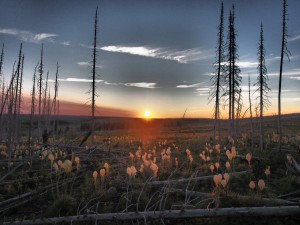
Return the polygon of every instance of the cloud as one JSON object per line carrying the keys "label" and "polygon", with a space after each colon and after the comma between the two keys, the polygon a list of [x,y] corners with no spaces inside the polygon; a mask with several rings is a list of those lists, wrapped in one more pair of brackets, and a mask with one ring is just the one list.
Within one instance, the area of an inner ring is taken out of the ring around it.
{"label": "cloud", "polygon": [[179,63],[189,63],[195,61],[203,60],[208,59],[214,57],[214,52],[209,50],[203,50],[199,48],[188,49],[184,50],[172,50],[165,48],[154,48],[146,46],[137,46],[133,47],[125,46],[105,46],[100,48],[102,50],[111,52],[126,53],[128,54],[141,56],[169,60],[176,61]]}
{"label": "cloud", "polygon": [[140,82],[134,83],[113,83],[105,81],[104,80],[104,84],[118,86],[136,87],[141,88],[150,88],[148,89],[159,88],[155,86],[158,84],[156,83]]}
{"label": "cloud", "polygon": [[[288,71],[283,71],[282,75],[285,76],[296,76],[296,75],[300,76],[300,68],[295,68],[297,69],[293,69]],[[268,73],[268,76],[279,76],[279,72],[274,72],[272,73]]]}
{"label": "cloud", "polygon": [[194,83],[196,84],[184,85],[186,84],[178,85],[177,84],[176,88],[191,88],[198,87],[202,84],[204,83]]}
{"label": "cloud", "polygon": [[[62,79],[64,78],[59,78],[58,81],[65,82],[76,82],[91,83],[92,81],[92,79],[76,78],[68,78]],[[95,80],[96,83],[99,83],[105,81],[103,80]],[[54,80],[51,80],[51,82],[54,82]]]}
{"label": "cloud", "polygon": [[294,36],[288,39],[289,42],[300,40],[300,35],[295,35],[297,36]]}
{"label": "cloud", "polygon": [[[241,68],[257,68],[258,64],[258,62],[244,61],[240,61],[235,64]],[[228,62],[222,62],[223,65],[228,65]],[[217,65],[216,63],[215,65]]]}
{"label": "cloud", "polygon": [[209,87],[204,87],[200,88],[197,88],[195,92],[196,95],[203,96],[208,96],[209,95],[209,91],[212,89]]}
{"label": "cloud", "polygon": [[[241,85],[240,87],[243,92],[247,92],[248,94],[249,90],[249,86],[245,85]],[[257,90],[259,88],[256,86],[250,85],[250,91],[252,92]]]}
{"label": "cloud", "polygon": [[126,83],[123,85],[131,87],[147,88],[152,88],[150,89],[154,88],[158,88],[156,86],[156,83],[149,83],[145,82],[142,82],[138,83]]}
{"label": "cloud", "polygon": [[[92,63],[91,62],[81,61],[82,62],[77,62],[77,65],[82,66],[92,66]],[[95,66],[98,68],[104,68],[102,66],[98,65]]]}
{"label": "cloud", "polygon": [[63,45],[70,45],[70,42],[66,41],[61,42],[57,42],[52,38],[59,36],[58,34],[48,33],[33,33],[30,31],[6,28],[0,28],[0,33],[3,34],[15,36],[20,40],[25,42],[34,43],[40,43],[44,41],[47,41],[53,43],[57,43]]}
{"label": "cloud", "polygon": [[62,45],[67,46],[71,45],[70,41],[64,41],[62,42],[58,42]]}
{"label": "cloud", "polygon": [[289,79],[299,80],[300,82],[300,77],[289,77]]}
{"label": "cloud", "polygon": [[[97,79],[94,81],[97,83],[103,83],[107,85],[114,85],[123,86],[132,87],[145,88],[149,88],[151,89],[156,88],[157,83],[137,82],[139,83],[111,83],[103,80]],[[92,81],[92,79],[78,78],[59,78],[58,81],[63,82],[74,82],[91,83]],[[50,79],[47,81],[52,83],[55,82],[54,80]]]}
{"label": "cloud", "polygon": [[256,68],[258,66],[258,62],[243,61],[241,61],[236,64],[241,68]]}
{"label": "cloud", "polygon": [[82,66],[89,66],[92,64],[88,62],[80,61],[82,62],[77,62],[77,65]]}

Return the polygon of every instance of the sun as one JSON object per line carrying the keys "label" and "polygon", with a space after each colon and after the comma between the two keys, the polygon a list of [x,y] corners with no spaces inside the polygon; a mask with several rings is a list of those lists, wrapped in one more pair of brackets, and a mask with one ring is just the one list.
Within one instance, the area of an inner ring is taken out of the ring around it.
{"label": "sun", "polygon": [[151,116],[151,112],[149,111],[145,111],[144,114],[145,119],[146,118],[150,118]]}

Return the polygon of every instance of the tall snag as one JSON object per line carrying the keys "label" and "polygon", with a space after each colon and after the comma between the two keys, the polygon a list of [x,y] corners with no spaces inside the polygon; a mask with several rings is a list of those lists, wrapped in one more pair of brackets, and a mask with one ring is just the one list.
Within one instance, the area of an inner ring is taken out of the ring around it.
{"label": "tall snag", "polygon": [[237,110],[238,114],[241,109],[242,105],[241,96],[241,90],[240,86],[241,82],[240,69],[237,63],[239,59],[237,52],[238,47],[236,41],[237,32],[235,28],[235,15],[234,6],[233,6],[229,16],[229,26],[227,40],[227,47],[228,51],[227,55],[226,72],[226,83],[225,83],[227,90],[223,96],[228,96],[229,110],[229,134],[235,139],[236,134],[236,130],[235,119],[236,115],[235,110]]}
{"label": "tall snag", "polygon": [[290,61],[289,57],[291,54],[287,47],[287,36],[288,38],[287,29],[287,17],[286,19],[287,13],[287,0],[283,0],[283,6],[282,25],[282,36],[281,51],[280,66],[279,79],[278,98],[278,125],[279,143],[279,147],[278,145],[279,151],[281,151],[282,145],[282,130],[281,111],[281,97],[282,81],[283,61],[285,55]]}
{"label": "tall snag", "polygon": [[39,138],[40,140],[41,132],[41,123],[42,105],[42,100],[43,82],[43,66],[44,68],[43,59],[43,45],[42,43],[41,51],[40,62],[38,70],[39,74],[37,86],[38,90],[38,130]]}
{"label": "tall snag", "polygon": [[55,82],[54,89],[55,87],[53,102],[53,129],[54,127],[53,132],[55,137],[57,130],[57,123],[56,119],[57,113],[57,103],[58,93],[58,89],[59,85],[58,80],[59,73],[58,72],[59,66],[57,61],[56,74],[55,78]]}
{"label": "tall snag", "polygon": [[264,123],[263,119],[264,111],[270,104],[268,93],[271,90],[268,86],[268,80],[267,69],[265,65],[265,53],[264,42],[263,27],[261,23],[260,38],[258,45],[258,67],[257,67],[259,74],[257,79],[257,83],[255,83],[255,86],[257,86],[257,90],[255,91],[259,93],[258,97],[259,101],[260,122],[260,149],[263,150],[264,148]]}
{"label": "tall snag", "polygon": [[[92,72],[92,80],[91,87],[89,93],[91,93],[92,94],[91,99],[91,110],[92,118],[91,131],[94,132],[95,128],[95,115],[96,101],[96,97],[98,97],[96,90],[96,69],[97,51],[97,38],[98,28],[97,24],[98,22],[98,6],[96,9],[94,25],[94,32],[93,51],[93,58],[92,67],[93,65]],[[94,138],[93,140],[94,135],[92,135],[92,145],[94,142]]]}
{"label": "tall snag", "polygon": [[216,140],[217,124],[220,117],[220,94],[222,87],[222,78],[224,71],[224,63],[223,63],[225,59],[224,52],[224,8],[223,3],[222,1],[221,8],[220,19],[220,23],[218,27],[218,48],[217,46],[216,56],[217,60],[214,65],[215,65],[216,69],[215,75],[211,79],[213,83],[212,86],[213,86],[209,97],[211,102],[215,97],[214,116],[214,121],[213,138],[214,144],[216,144]]}
{"label": "tall snag", "polygon": [[32,134],[33,122],[33,118],[35,114],[35,103],[36,85],[36,73],[38,66],[37,64],[34,70],[33,78],[33,82],[31,94],[31,103],[30,120],[29,128],[28,143],[29,147],[30,161],[30,169],[32,169],[32,141],[33,139]]}

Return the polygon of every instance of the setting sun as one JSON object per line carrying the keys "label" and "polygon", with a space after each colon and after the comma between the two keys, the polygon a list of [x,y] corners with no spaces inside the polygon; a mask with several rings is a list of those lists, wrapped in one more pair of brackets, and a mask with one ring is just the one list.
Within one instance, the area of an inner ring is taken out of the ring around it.
{"label": "setting sun", "polygon": [[146,119],[147,118],[150,118],[151,116],[151,115],[150,111],[145,111],[144,115]]}

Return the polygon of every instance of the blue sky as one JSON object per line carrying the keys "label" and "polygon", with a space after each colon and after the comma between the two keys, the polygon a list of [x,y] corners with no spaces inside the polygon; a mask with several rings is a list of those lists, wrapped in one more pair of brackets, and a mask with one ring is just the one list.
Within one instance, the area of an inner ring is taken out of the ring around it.
{"label": "blue sky", "polygon": [[[44,56],[45,72],[49,71],[50,79],[54,79],[56,62],[60,64],[60,78],[59,99],[83,104],[87,101],[90,79],[93,32],[95,8],[99,6],[98,60],[97,65],[99,98],[97,99],[98,111],[101,116],[101,106],[128,111],[135,116],[141,116],[145,110],[151,110],[153,117],[181,117],[187,107],[187,117],[209,117],[213,106],[208,103],[208,93],[211,87],[210,77],[214,70],[215,53],[221,0],[167,0],[163,1],[129,0],[51,0],[0,0],[0,43],[5,43],[4,77],[7,82],[12,70],[13,63],[17,58],[18,51],[21,41],[24,45],[25,63],[24,92],[29,94],[34,67],[38,62],[42,43],[44,43]],[[282,0],[224,0],[225,20],[225,32],[227,32],[228,13],[233,3],[235,3],[238,52],[243,79],[243,90],[247,91],[247,77],[250,72],[252,84],[257,81],[257,43],[259,38],[260,22],[264,27],[266,56],[266,64],[270,81],[272,106],[267,113],[276,114],[281,32]],[[288,0],[288,30],[289,36],[288,47],[292,53],[291,62],[285,61],[284,66],[283,93],[282,97],[283,113],[299,112],[300,95],[300,66],[299,62],[300,50],[300,0]],[[244,111],[248,106],[247,93],[244,92]],[[228,115],[223,111],[223,118]],[[256,96],[252,95],[254,102]]]}

